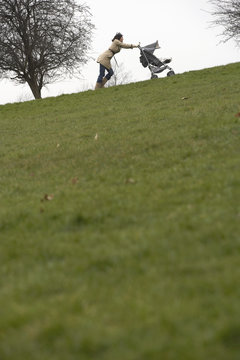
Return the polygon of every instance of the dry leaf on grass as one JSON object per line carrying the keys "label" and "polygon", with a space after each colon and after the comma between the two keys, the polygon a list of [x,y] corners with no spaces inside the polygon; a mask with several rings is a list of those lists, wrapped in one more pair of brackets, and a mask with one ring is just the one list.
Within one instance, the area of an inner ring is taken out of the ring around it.
{"label": "dry leaf on grass", "polygon": [[129,178],[127,179],[126,179],[125,183],[128,184],[135,184],[136,182],[133,178]]}
{"label": "dry leaf on grass", "polygon": [[43,198],[41,199],[42,203],[44,201],[49,201],[53,200],[54,196],[53,194],[47,195],[49,194],[45,194]]}
{"label": "dry leaf on grass", "polygon": [[240,112],[236,114],[235,113],[235,117],[240,117]]}
{"label": "dry leaf on grass", "polygon": [[78,181],[78,178],[76,177],[74,177],[71,181],[74,186]]}

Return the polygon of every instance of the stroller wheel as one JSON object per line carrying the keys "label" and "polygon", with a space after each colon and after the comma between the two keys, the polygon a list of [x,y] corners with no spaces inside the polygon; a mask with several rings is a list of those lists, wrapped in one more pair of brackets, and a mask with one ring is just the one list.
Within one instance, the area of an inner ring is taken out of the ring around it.
{"label": "stroller wheel", "polygon": [[167,76],[171,76],[175,75],[175,72],[172,70],[168,72],[167,75]]}
{"label": "stroller wheel", "polygon": [[159,77],[155,74],[152,74],[151,77],[151,79],[155,79]]}

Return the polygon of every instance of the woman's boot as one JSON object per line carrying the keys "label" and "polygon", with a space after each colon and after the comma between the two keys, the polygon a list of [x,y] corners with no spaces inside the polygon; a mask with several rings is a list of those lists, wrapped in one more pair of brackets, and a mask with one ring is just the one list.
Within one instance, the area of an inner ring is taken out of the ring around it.
{"label": "woman's boot", "polygon": [[100,89],[102,87],[102,83],[97,82],[95,86],[95,90]]}
{"label": "woman's boot", "polygon": [[105,76],[102,81],[102,85],[101,83],[102,86],[100,87],[104,87],[104,86],[108,80]]}

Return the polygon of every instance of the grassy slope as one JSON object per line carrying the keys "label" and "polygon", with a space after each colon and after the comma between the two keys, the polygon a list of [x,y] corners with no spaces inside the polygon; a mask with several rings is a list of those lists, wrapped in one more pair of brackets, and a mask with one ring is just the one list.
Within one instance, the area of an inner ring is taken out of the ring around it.
{"label": "grassy slope", "polygon": [[[231,360],[239,358],[240,327],[239,286],[240,211],[239,204],[239,117],[233,116],[240,111],[240,86],[239,81],[240,63],[188,73],[172,77],[101,90],[18,104],[0,106],[0,264],[0,359],[45,360],[93,359],[116,360],[175,360],[206,359]],[[52,200],[44,200],[45,193],[54,196]]]}

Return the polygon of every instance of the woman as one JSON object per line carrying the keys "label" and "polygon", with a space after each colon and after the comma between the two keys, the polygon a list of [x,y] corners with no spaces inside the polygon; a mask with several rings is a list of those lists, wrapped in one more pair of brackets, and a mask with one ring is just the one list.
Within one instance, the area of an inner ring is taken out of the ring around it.
{"label": "woman", "polygon": [[[124,44],[123,41],[123,36],[121,33],[117,33],[112,40],[112,43],[108,50],[107,50],[98,57],[97,61],[100,65],[100,71],[95,88],[96,89],[103,88],[106,83],[112,76],[114,74],[113,69],[112,69],[110,60],[115,54],[121,51],[121,48],[130,49],[132,49],[137,47],[140,45]],[[108,72],[106,76],[105,75],[106,70]]]}

